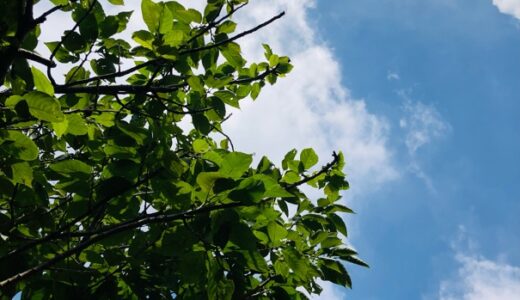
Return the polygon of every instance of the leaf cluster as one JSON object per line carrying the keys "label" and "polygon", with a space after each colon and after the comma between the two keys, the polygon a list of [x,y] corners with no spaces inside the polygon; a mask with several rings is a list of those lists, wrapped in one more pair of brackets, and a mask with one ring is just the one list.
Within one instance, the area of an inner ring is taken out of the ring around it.
{"label": "leaf cluster", "polygon": [[[238,40],[266,26],[281,17],[282,13],[251,29],[237,33],[233,15],[248,2],[244,0],[208,0],[203,12],[187,8],[176,1],[158,2],[142,0],[141,9],[146,28],[132,33],[133,42],[120,39],[133,12],[125,11],[109,16],[103,8],[107,5],[124,5],[123,0],[51,0],[53,8],[39,17],[33,17],[32,1],[7,1],[9,8],[19,12],[20,18],[3,17],[0,23],[0,38],[5,59],[0,66],[2,89],[0,93],[0,296],[8,299],[21,290],[22,299],[68,299],[71,295],[92,299],[206,299],[305,299],[304,289],[310,294],[320,294],[319,278],[349,287],[352,283],[343,262],[366,266],[342,240],[347,237],[347,228],[340,214],[353,212],[339,203],[341,191],[348,188],[342,154],[333,154],[332,161],[320,167],[315,150],[289,151],[279,168],[265,156],[254,166],[252,155],[237,151],[221,126],[229,117],[229,107],[239,108],[244,98],[256,99],[266,84],[273,84],[292,70],[289,58],[276,54],[265,44],[265,61],[248,63],[242,54]],[[52,53],[48,59],[33,51],[40,41],[40,25],[57,10],[65,11],[75,24],[65,31],[60,40],[45,43]],[[56,65],[68,70],[62,78],[54,78]],[[323,195],[316,199],[306,195],[310,189]]]}

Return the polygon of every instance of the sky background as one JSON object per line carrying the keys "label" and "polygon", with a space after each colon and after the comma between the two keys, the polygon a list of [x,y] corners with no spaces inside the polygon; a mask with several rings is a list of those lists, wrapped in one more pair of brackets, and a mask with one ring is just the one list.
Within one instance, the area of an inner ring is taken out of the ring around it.
{"label": "sky background", "polygon": [[281,157],[289,148],[317,147],[325,160],[333,149],[343,149],[347,158],[347,170],[353,188],[343,198],[358,214],[346,217],[350,228],[350,242],[371,265],[371,270],[349,267],[354,283],[353,291],[328,287],[320,299],[432,299],[505,300],[520,299],[520,203],[517,189],[520,176],[520,117],[520,20],[520,1],[462,0],[286,1],[252,1],[254,6],[241,21],[253,24],[281,10],[287,10],[288,17],[262,33],[245,41],[245,52],[260,55],[254,49],[264,40],[293,58],[295,69],[289,77],[265,93],[260,100],[247,106],[231,120],[229,128],[243,150]]}
{"label": "sky background", "polygon": [[[413,299],[520,300],[520,194],[518,190],[520,175],[520,8],[520,0],[252,0],[250,5],[238,14],[239,30],[250,28],[283,10],[288,13],[282,20],[240,41],[244,54],[253,61],[263,57],[262,43],[268,43],[280,54],[290,56],[295,66],[292,73],[273,87],[266,87],[255,102],[248,102],[226,122],[225,127],[239,151],[255,153],[255,158],[265,154],[279,162],[291,148],[314,147],[326,163],[335,149],[345,153],[351,189],[345,193],[343,201],[358,213],[346,217],[350,233],[348,241],[370,265],[370,270],[348,265],[354,284],[353,291],[326,285],[322,296],[315,299]],[[49,19],[43,37],[50,42],[62,34],[54,28],[65,28],[66,20],[58,16]],[[124,10],[135,9],[129,30],[143,29],[139,10],[140,0],[127,0]],[[181,1],[187,5],[201,8],[201,1]],[[106,4],[106,10],[118,10]]]}

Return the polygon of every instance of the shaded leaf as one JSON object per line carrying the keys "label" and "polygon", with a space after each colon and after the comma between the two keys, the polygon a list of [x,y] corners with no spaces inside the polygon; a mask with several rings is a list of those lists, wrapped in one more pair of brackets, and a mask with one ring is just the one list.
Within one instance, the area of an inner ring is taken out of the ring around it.
{"label": "shaded leaf", "polygon": [[61,106],[57,99],[54,98],[45,93],[37,91],[26,93],[23,97],[27,103],[29,108],[29,111],[34,117],[43,121],[56,122],[60,122],[64,120],[64,116],[61,110]]}

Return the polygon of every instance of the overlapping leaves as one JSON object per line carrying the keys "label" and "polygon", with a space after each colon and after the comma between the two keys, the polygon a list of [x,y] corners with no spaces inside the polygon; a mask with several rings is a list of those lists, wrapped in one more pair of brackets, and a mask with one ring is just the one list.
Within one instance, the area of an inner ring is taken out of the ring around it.
{"label": "overlapping leaves", "polygon": [[[320,293],[318,278],[350,287],[351,281],[343,262],[365,265],[354,250],[344,246],[347,228],[340,213],[351,213],[350,209],[340,204],[341,191],[348,188],[343,171],[343,155],[335,154],[330,162],[320,165],[318,157],[312,149],[289,151],[279,169],[265,157],[258,160],[252,155],[235,151],[232,141],[224,133],[222,124],[229,116],[229,105],[236,108],[248,97],[256,99],[266,83],[273,84],[292,69],[289,58],[277,55],[265,44],[265,62],[248,63],[240,52],[239,37],[250,34],[282,16],[278,15],[248,32],[236,33],[232,15],[248,1],[208,0],[203,12],[188,8],[175,1],[160,2],[142,0],[141,11],[146,27],[133,33],[131,42],[122,40],[118,34],[124,31],[132,13],[124,11],[108,16],[103,5],[124,5],[124,0],[94,1],[51,0],[56,9],[68,13],[77,26],[65,30],[60,41],[45,42],[53,55],[47,60],[35,61],[22,56],[11,61],[0,97],[0,290],[5,298],[22,291],[22,299],[45,298],[69,299],[71,295],[86,295],[90,298],[246,299],[250,298],[303,299],[302,287],[309,293]],[[35,25],[19,43],[24,50],[34,51],[41,29]],[[17,23],[2,36],[2,42],[13,48],[16,28],[29,24]],[[63,78],[53,78],[53,62],[69,69]],[[304,192],[304,185],[323,193],[319,199],[310,199]],[[36,62],[48,65],[47,73],[38,67]]]}

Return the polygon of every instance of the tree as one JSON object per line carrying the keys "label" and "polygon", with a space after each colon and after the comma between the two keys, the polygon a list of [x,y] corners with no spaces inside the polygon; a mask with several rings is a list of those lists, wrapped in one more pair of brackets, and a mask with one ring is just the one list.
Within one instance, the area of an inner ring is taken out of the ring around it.
{"label": "tree", "polygon": [[[319,279],[350,287],[351,281],[343,262],[367,266],[340,238],[348,234],[340,213],[351,213],[350,209],[338,203],[341,191],[349,188],[343,172],[343,155],[334,153],[329,163],[317,168],[318,158],[313,149],[291,150],[278,168],[265,156],[254,167],[252,155],[236,151],[231,140],[221,129],[229,107],[238,107],[243,98],[256,98],[266,83],[273,84],[292,69],[289,58],[275,54],[264,44],[266,61],[248,64],[242,56],[237,40],[262,28],[282,17],[282,13],[247,31],[236,33],[232,16],[247,4],[247,0],[209,0],[203,12],[186,8],[176,1],[160,2],[141,0],[141,10],[147,28],[132,33],[133,45],[117,36],[125,30],[132,11],[107,16],[102,5],[124,5],[123,0],[51,0],[52,8],[39,16],[32,15],[36,0],[12,0],[2,2],[3,17],[0,21],[1,54],[0,71],[0,255],[0,289],[2,297],[8,299],[21,290],[21,299],[69,299],[71,295],[92,299],[246,299],[250,298],[303,299],[303,288],[309,293],[320,293]],[[67,12],[75,25],[63,33],[62,40],[44,43],[52,53],[48,59],[34,52],[39,42],[40,26],[58,10]],[[304,193],[303,186],[321,191],[323,196],[312,200]],[[56,67],[67,72],[63,78],[54,78]]]}

